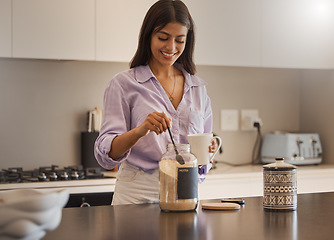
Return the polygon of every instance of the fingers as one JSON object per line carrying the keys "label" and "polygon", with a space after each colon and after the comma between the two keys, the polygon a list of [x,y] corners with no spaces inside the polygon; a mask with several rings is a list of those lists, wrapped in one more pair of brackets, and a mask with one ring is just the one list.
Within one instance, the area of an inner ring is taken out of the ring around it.
{"label": "fingers", "polygon": [[149,114],[145,121],[147,121],[149,130],[152,131],[153,131],[158,135],[166,131],[168,126],[169,128],[171,119],[167,117],[164,113],[154,112]]}
{"label": "fingers", "polygon": [[212,140],[211,145],[209,147],[209,152],[212,153],[216,152],[218,144],[217,146],[217,144],[215,140]]}

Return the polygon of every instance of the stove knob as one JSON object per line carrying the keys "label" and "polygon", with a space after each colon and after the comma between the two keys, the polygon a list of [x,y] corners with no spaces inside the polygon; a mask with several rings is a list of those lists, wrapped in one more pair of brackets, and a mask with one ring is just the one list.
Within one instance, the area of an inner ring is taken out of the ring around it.
{"label": "stove knob", "polygon": [[43,182],[47,180],[47,178],[44,172],[40,173],[38,177],[39,181]]}
{"label": "stove knob", "polygon": [[49,179],[50,177],[50,181],[57,181],[58,177],[56,173],[54,172],[50,175]]}
{"label": "stove knob", "polygon": [[79,178],[79,175],[77,171],[73,171],[75,172],[72,172],[71,177],[71,179],[76,180],[80,179]]}
{"label": "stove knob", "polygon": [[69,173],[65,172],[61,174],[61,180],[68,180],[69,178],[68,174]]}

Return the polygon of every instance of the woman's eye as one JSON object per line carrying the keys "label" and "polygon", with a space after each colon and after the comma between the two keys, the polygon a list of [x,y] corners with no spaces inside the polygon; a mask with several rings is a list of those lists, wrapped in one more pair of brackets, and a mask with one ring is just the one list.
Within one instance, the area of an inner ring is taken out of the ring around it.
{"label": "woman's eye", "polygon": [[181,43],[181,44],[185,42],[182,40],[176,40],[177,43]]}
{"label": "woman's eye", "polygon": [[158,39],[162,41],[167,41],[169,39],[160,37]]}

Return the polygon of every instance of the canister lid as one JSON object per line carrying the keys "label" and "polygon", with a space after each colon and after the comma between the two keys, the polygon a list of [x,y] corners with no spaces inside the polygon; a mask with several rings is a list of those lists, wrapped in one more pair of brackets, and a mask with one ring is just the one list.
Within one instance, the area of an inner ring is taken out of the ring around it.
{"label": "canister lid", "polygon": [[278,170],[287,169],[296,169],[296,166],[293,165],[288,163],[284,162],[284,158],[282,157],[279,157],[275,158],[276,162],[269,164],[263,166],[264,169],[272,169],[270,170],[274,169]]}

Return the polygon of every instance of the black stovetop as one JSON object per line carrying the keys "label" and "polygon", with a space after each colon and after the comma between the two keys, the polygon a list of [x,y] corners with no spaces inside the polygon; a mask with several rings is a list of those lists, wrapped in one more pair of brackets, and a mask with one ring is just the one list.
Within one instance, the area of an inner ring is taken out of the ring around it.
{"label": "black stovetop", "polygon": [[103,173],[102,169],[98,167],[90,168],[85,168],[81,165],[75,166],[71,166],[60,168],[56,165],[52,165],[45,167],[39,167],[32,170],[25,170],[21,167],[10,168],[6,169],[2,169],[0,172],[0,183],[12,183],[35,182],[63,181],[81,180],[86,179],[100,179],[107,178]]}

